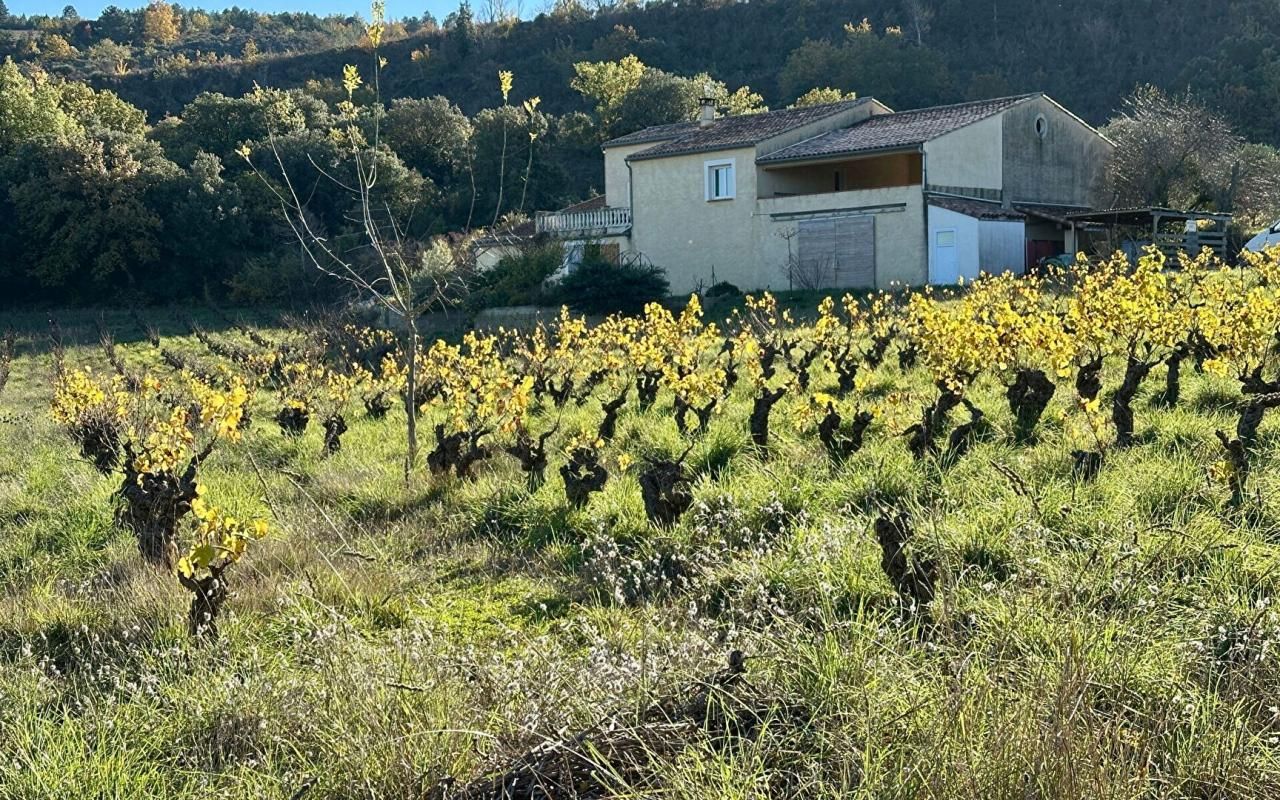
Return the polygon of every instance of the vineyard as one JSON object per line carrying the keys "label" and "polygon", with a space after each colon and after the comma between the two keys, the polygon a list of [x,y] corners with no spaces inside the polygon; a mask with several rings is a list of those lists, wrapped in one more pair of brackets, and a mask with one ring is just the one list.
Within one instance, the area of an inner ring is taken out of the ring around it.
{"label": "vineyard", "polygon": [[411,352],[398,334],[323,315],[250,324],[226,312],[149,318],[147,311],[12,322],[0,358],[0,797],[528,798],[1029,797],[1262,797],[1280,794],[1280,567],[1280,437],[1265,412],[1280,407],[1280,249],[1227,268],[1208,253],[1172,264],[1152,250],[1133,265],[1119,256],[1036,277],[986,276],[968,287],[825,298],[815,310],[763,293],[713,318],[700,302],[589,322],[570,313],[528,331],[476,331]]}

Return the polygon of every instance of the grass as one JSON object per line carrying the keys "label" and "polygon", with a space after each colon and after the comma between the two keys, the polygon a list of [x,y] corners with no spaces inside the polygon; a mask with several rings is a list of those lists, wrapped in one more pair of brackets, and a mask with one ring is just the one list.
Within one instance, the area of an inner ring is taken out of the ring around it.
{"label": "grass", "polygon": [[[111,522],[114,480],[96,474],[48,417],[52,363],[37,314],[0,320],[23,331],[0,414],[0,798],[423,798],[451,776],[458,787],[511,768],[526,751],[607,720],[638,737],[657,706],[688,701],[736,648],[747,655],[745,687],[719,698],[733,719],[750,721],[737,735],[685,726],[666,740],[636,739],[631,751],[591,756],[612,796],[870,798],[1247,798],[1280,794],[1280,619],[1271,605],[1280,584],[1280,481],[1274,420],[1266,426],[1253,484],[1260,492],[1246,513],[1231,510],[1206,469],[1219,456],[1213,430],[1232,426],[1233,385],[1186,370],[1183,405],[1169,410],[1148,402],[1163,385],[1157,369],[1135,405],[1140,445],[1112,455],[1096,482],[1074,482],[1067,452],[1086,443],[1061,415],[1070,387],[1062,386],[1033,446],[1014,446],[1002,387],[984,378],[971,395],[996,430],[953,466],[913,461],[898,433],[929,390],[925,375],[900,373],[892,356],[873,376],[878,397],[911,396],[872,427],[866,448],[844,465],[831,465],[814,435],[795,429],[797,398],[787,398],[773,411],[774,454],[762,461],[747,443],[748,386],[741,386],[689,459],[698,472],[695,507],[668,532],[648,526],[634,475],[616,477],[583,510],[566,507],[554,456],[546,484],[531,493],[511,458],[486,461],[474,482],[401,477],[400,411],[378,422],[352,410],[342,452],[323,459],[318,429],[290,441],[270,423],[271,398],[257,397],[254,428],[242,443],[219,450],[202,473],[210,495],[236,514],[270,513],[275,531],[234,568],[231,598],[218,642],[197,647],[185,636],[185,595],[172,578],[143,567],[131,539]],[[941,579],[929,626],[904,612],[883,572],[871,522],[887,507],[910,512],[920,549],[938,563]],[[683,451],[666,393],[646,415],[625,407],[614,447],[638,455]],[[101,363],[91,315],[60,315],[71,363]],[[106,315],[129,364],[164,369],[126,313]],[[182,312],[153,314],[169,347],[211,358],[187,333]],[[598,403],[567,410],[559,437],[597,424]],[[204,326],[249,345],[211,317]]]}

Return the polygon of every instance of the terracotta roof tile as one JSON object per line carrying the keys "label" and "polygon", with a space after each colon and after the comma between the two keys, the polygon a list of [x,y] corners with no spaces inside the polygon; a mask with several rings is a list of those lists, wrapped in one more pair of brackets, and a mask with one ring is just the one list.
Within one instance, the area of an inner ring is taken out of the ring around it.
{"label": "terracotta roof tile", "polygon": [[1013,207],[1029,216],[1047,220],[1061,224],[1069,224],[1068,215],[1088,211],[1088,207],[1080,206],[1040,203],[1014,203]]}
{"label": "terracotta roof tile", "polygon": [[822,134],[782,149],[757,160],[760,164],[820,158],[870,151],[900,148],[918,145],[991,116],[1037,95],[1029,94],[1019,96],[875,115],[852,126]]}
{"label": "terracotta roof tile", "polygon": [[670,156],[750,146],[799,127],[840,113],[870,101],[869,97],[856,100],[768,112],[720,117],[710,126],[702,127],[695,123],[683,123],[687,128],[684,132],[653,147],[630,156],[627,160],[646,160]]}
{"label": "terracotta roof tile", "polygon": [[680,122],[676,123],[648,127],[608,141],[603,144],[604,148],[665,141],[676,138],[697,128],[697,122]]}
{"label": "terracotta roof tile", "polygon": [[996,220],[1020,220],[1025,219],[1025,214],[1015,209],[1006,208],[996,203],[987,202],[974,199],[934,195],[929,197],[929,204],[977,219]]}

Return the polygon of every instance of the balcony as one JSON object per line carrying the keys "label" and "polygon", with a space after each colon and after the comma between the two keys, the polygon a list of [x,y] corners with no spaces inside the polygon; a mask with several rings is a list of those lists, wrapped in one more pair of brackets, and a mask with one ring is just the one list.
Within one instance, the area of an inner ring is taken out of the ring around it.
{"label": "balcony", "polygon": [[866,213],[884,213],[922,208],[924,196],[919,185],[787,196],[761,197],[756,204],[756,215],[769,218],[776,223],[786,223],[808,218]]}
{"label": "balcony", "polygon": [[624,207],[606,207],[587,210],[551,212],[540,212],[535,219],[537,233],[546,234],[560,238],[589,238],[622,235],[630,231],[632,223],[631,209]]}

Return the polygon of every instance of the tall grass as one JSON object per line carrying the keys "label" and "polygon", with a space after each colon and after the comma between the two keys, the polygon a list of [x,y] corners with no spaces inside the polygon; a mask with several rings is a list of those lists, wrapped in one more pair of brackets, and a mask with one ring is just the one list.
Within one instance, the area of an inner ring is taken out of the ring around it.
{"label": "tall grass", "polygon": [[[740,386],[688,459],[696,472],[694,508],[667,532],[648,526],[634,475],[617,476],[581,510],[568,509],[554,466],[545,485],[530,493],[514,459],[486,461],[474,483],[423,477],[404,487],[398,409],[380,422],[353,413],[341,453],[322,459],[319,430],[288,440],[269,424],[269,397],[259,396],[254,430],[208,462],[202,478],[233,514],[269,510],[277,533],[245,558],[217,643],[198,646],[186,639],[182,590],[140,564],[133,543],[111,523],[112,479],[98,476],[47,417],[52,363],[38,320],[25,320],[0,410],[0,798],[413,798],[441,796],[517,767],[521,756],[583,730],[628,748],[589,750],[603,795],[689,798],[1268,797],[1280,793],[1280,620],[1271,604],[1280,583],[1277,436],[1265,426],[1255,479],[1262,497],[1248,513],[1232,510],[1205,468],[1219,456],[1213,431],[1233,424],[1230,384],[1188,373],[1182,407],[1168,411],[1152,401],[1159,375],[1136,403],[1139,446],[1114,454],[1094,483],[1073,480],[1058,397],[1033,444],[1016,446],[1002,386],[981,380],[970,395],[996,429],[953,466],[913,461],[891,423],[873,424],[866,448],[844,464],[832,465],[815,437],[795,430],[797,398],[775,409],[770,459],[755,457],[745,434],[751,387]],[[871,522],[887,507],[910,513],[918,547],[939,563],[939,588],[927,621],[903,608],[883,573]],[[750,724],[733,735],[696,726],[653,738],[655,707],[686,723],[679,711],[737,649],[747,656],[741,691],[714,702],[751,702]],[[683,450],[665,393],[648,414],[624,407],[613,451],[677,455]],[[122,354],[132,365],[164,369],[124,314],[108,316]],[[871,392],[927,394],[930,382],[919,370],[903,375],[891,358],[874,373]],[[71,364],[101,364],[90,320],[63,319]],[[565,409],[562,430],[594,429],[601,411],[597,401]],[[163,332],[176,349],[207,355],[177,320]]]}

